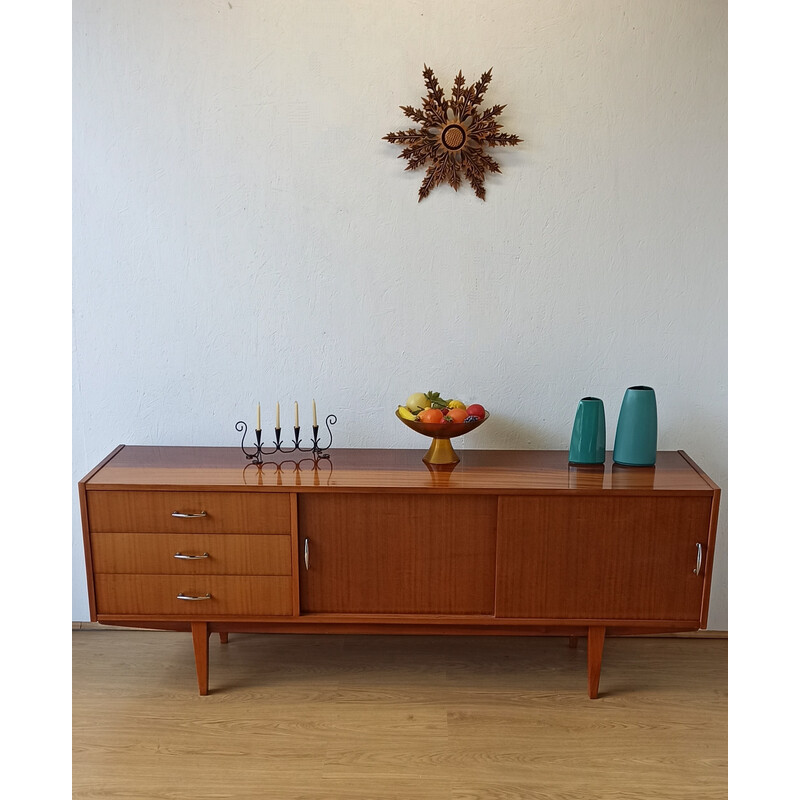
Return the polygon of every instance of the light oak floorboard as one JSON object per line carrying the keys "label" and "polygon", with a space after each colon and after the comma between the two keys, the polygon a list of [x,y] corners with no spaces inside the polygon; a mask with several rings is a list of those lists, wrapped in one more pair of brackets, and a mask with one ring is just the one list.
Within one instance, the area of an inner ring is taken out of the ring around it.
{"label": "light oak floorboard", "polygon": [[287,800],[538,800],[722,800],[727,797],[727,641],[723,639],[609,638],[606,643],[598,700],[586,696],[586,639],[570,650],[566,638],[354,636],[232,634],[226,646],[213,634],[210,643],[210,695],[197,695],[191,635],[159,631],[73,631],[73,797],[82,800],[206,800],[260,798]]}

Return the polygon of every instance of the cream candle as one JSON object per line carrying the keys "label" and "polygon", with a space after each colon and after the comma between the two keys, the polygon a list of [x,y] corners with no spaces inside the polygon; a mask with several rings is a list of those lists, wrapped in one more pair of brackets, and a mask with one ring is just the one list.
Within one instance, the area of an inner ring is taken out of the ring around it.
{"label": "cream candle", "polygon": [[280,410],[279,403],[280,402],[276,403],[276,421],[275,425],[276,429],[280,429],[281,426],[280,421]]}
{"label": "cream candle", "polygon": [[298,403],[299,402],[295,401],[294,406],[294,426],[295,428],[299,428],[299,418]]}
{"label": "cream candle", "polygon": [[312,400],[312,422],[313,426],[317,427],[317,420],[316,405],[315,400]]}
{"label": "cream candle", "polygon": [[260,403],[258,403],[257,408],[257,423],[256,430],[261,430],[261,412]]}

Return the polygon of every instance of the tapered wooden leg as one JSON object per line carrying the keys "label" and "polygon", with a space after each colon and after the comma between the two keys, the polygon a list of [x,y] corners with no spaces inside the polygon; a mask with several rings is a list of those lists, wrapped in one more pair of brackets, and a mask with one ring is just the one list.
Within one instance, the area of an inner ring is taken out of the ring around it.
{"label": "tapered wooden leg", "polygon": [[219,633],[220,643],[223,644],[227,644],[228,642],[228,632],[221,632]]}
{"label": "tapered wooden leg", "polygon": [[569,636],[569,640],[568,644],[569,648],[573,649],[577,648],[578,637],[576,636]]}
{"label": "tapered wooden leg", "polygon": [[191,626],[196,667],[199,691],[200,695],[208,695],[209,662],[209,649],[208,645],[209,635],[208,623],[204,622],[192,622]]}
{"label": "tapered wooden leg", "polygon": [[588,630],[587,657],[588,677],[588,691],[590,699],[596,699],[598,695],[599,684],[602,660],[604,642],[606,629],[604,626],[591,626]]}

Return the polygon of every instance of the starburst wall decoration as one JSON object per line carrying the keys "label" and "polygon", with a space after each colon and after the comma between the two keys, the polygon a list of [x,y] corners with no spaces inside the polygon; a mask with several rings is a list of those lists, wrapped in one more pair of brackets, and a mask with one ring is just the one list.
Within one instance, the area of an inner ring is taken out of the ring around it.
{"label": "starburst wall decoration", "polygon": [[461,70],[455,78],[451,99],[447,100],[432,70],[425,64],[423,74],[428,96],[422,98],[422,109],[406,106],[400,106],[404,114],[422,127],[391,133],[382,138],[392,143],[406,146],[398,157],[409,160],[405,170],[414,170],[431,161],[419,191],[419,202],[440,184],[446,182],[457,191],[464,176],[480,199],[485,200],[484,178],[486,172],[500,173],[499,164],[484,152],[484,147],[513,146],[523,141],[516,135],[499,132],[502,126],[496,121],[506,105],[496,105],[481,112],[479,108],[491,79],[491,69],[483,74],[475,84],[466,87]]}

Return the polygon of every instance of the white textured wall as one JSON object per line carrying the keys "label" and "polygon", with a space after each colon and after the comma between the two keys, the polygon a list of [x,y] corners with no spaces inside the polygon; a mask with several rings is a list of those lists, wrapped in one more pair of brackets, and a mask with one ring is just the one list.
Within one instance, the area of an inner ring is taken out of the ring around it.
{"label": "white textured wall", "polygon": [[[567,449],[577,399],[590,393],[605,399],[610,448],[624,388],[647,383],[658,392],[660,449],[686,449],[725,490],[727,477],[726,262],[726,3],[722,0],[547,0],[379,3],[362,0],[77,0],[74,4],[74,482],[119,443],[238,445],[235,420],[252,418],[259,399],[268,425],[277,399],[288,416],[293,399],[338,414],[337,447],[424,447],[423,441],[393,418],[393,409],[412,391],[431,389],[485,403],[494,418],[458,447]],[[417,204],[421,172],[409,172],[382,135],[411,125],[397,106],[420,104],[423,64],[430,65],[447,91],[460,68],[470,84],[491,66],[494,75],[484,104],[508,104],[500,121],[525,140],[521,146],[493,151],[504,173],[487,178],[487,201],[442,186]],[[709,628],[727,629],[727,505],[724,493]],[[75,503],[73,620],[88,619],[80,524]]]}

